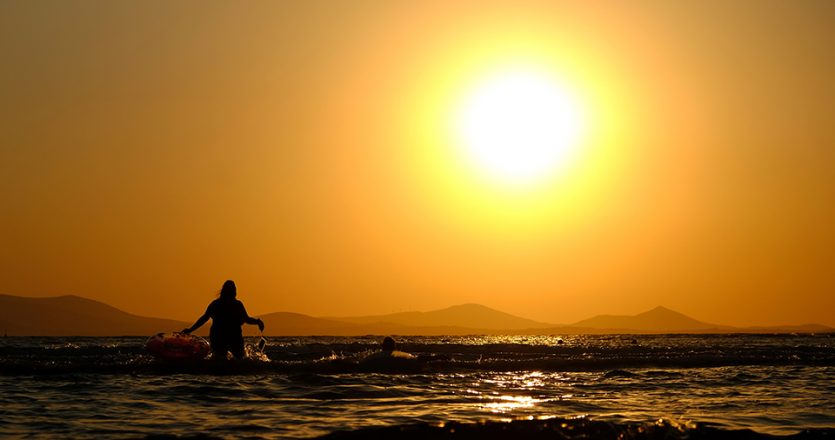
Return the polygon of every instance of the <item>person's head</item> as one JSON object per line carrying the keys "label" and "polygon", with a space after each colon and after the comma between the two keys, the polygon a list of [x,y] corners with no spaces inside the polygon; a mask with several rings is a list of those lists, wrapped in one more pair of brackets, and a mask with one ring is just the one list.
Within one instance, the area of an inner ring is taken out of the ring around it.
{"label": "person's head", "polygon": [[395,341],[393,338],[389,337],[385,337],[381,345],[382,345],[382,350],[385,351],[389,352],[394,351],[395,347]]}
{"label": "person's head", "polygon": [[236,296],[236,286],[233,280],[228,280],[224,282],[219,295],[221,299],[234,299]]}

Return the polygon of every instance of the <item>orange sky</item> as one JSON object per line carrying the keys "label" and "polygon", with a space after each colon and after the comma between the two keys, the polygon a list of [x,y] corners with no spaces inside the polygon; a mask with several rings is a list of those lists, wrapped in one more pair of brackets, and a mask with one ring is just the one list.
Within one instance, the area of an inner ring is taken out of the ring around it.
{"label": "orange sky", "polygon": [[[835,3],[829,1],[401,2],[344,1],[219,3],[5,1],[0,7],[0,293],[34,296],[79,294],[140,314],[185,319],[196,318],[228,277],[237,281],[241,297],[252,314],[283,310],[318,315],[344,315],[432,309],[474,301],[543,322],[568,323],[599,313],[637,313],[660,304],[709,322],[743,325],[816,322],[835,326],[835,50]],[[479,77],[500,66],[520,62],[542,66],[559,75],[588,108],[590,131],[567,170],[533,188],[517,189],[486,181],[460,160],[443,127],[456,97]]]}

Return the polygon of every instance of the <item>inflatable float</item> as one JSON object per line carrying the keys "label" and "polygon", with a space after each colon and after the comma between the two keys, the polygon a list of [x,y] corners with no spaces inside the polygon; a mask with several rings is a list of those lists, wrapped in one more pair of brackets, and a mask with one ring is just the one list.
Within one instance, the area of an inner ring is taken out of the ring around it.
{"label": "inflatable float", "polygon": [[169,361],[193,361],[205,358],[211,350],[208,342],[203,338],[182,333],[158,333],[147,340],[145,346],[146,350],[157,359]]}

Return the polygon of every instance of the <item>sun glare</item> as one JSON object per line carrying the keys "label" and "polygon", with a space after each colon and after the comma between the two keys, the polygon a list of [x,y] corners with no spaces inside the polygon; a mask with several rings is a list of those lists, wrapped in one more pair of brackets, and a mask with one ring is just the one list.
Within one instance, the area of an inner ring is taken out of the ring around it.
{"label": "sun glare", "polygon": [[527,70],[512,70],[492,75],[479,82],[465,95],[455,116],[454,129],[458,144],[464,149],[468,158],[490,177],[512,184],[527,184],[545,179],[556,174],[566,165],[579,143],[584,127],[580,107],[574,98],[556,79],[542,72]]}

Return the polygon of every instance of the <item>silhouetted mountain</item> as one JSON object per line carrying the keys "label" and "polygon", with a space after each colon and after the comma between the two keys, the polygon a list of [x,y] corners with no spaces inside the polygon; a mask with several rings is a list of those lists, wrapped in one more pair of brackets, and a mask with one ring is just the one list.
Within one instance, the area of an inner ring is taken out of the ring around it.
{"label": "silhouetted mountain", "polygon": [[9,335],[47,336],[142,336],[154,334],[161,331],[179,330],[190,324],[184,322],[166,319],[144,317],[130,314],[100,302],[72,295],[43,298],[35,298],[6,295],[0,295],[0,331],[4,331]]}
{"label": "silhouetted mountain", "polygon": [[[737,328],[704,323],[662,307],[633,316],[619,316],[603,315],[581,321],[571,326],[552,326],[518,317],[475,304],[467,304],[430,312],[410,312],[385,315],[348,318],[318,318],[296,313],[280,312],[261,315],[266,325],[266,336],[293,336],[428,335],[511,334],[524,335],[549,334],[656,333],[819,333],[834,332],[833,328],[815,324],[793,326]],[[137,316],[96,301],[72,295],[46,298],[34,298],[6,295],[0,295],[0,330],[11,336],[147,336],[160,332],[173,332],[189,326],[192,322]],[[244,326],[247,335],[259,334],[255,326]],[[209,323],[195,333],[202,335],[208,334]]]}
{"label": "silhouetted mountain", "polygon": [[[360,329],[356,325],[327,319],[317,318],[302,314],[289,312],[276,312],[260,316],[265,324],[265,334],[291,336],[324,335],[334,336],[362,334]],[[245,326],[245,334],[252,335],[258,334],[257,327],[251,326]]]}
{"label": "silhouetted mountain", "polygon": [[[190,326],[192,322],[137,316],[97,301],[73,295],[37,298],[6,295],[0,295],[0,331],[12,336],[147,336],[160,332],[174,332]],[[265,322],[265,335],[285,336],[327,335],[332,336],[381,335],[449,335],[482,334],[490,331],[456,326],[409,326],[390,323],[379,323],[359,324],[314,317],[290,312],[278,312],[260,316]],[[243,327],[246,335],[258,335],[257,327],[248,325]],[[207,336],[210,326],[211,321],[194,333]]]}
{"label": "silhouetted mountain", "polygon": [[707,330],[724,331],[731,327],[706,323],[696,320],[678,312],[659,306],[649,311],[632,316],[610,315],[600,315],[572,324],[571,327],[580,328],[615,330],[629,330],[643,332],[703,332]]}
{"label": "silhouetted mountain", "polygon": [[[499,333],[495,331],[456,326],[411,326],[384,322],[354,323],[325,318],[318,318],[296,313],[286,312],[277,312],[261,316],[265,323],[265,334],[269,335],[294,336],[350,336],[373,335],[401,335],[405,336],[426,335],[457,335]],[[244,326],[245,335],[258,335],[258,329],[253,326]]]}
{"label": "silhouetted mountain", "polygon": [[358,324],[368,324],[383,323],[414,327],[432,327],[441,326],[488,330],[515,330],[554,327],[554,325],[522,318],[481,305],[475,304],[463,304],[428,312],[405,312],[383,315],[330,318],[334,320]]}
{"label": "silhouetted mountain", "polygon": [[[376,335],[425,336],[451,335],[494,334],[508,333],[507,331],[453,326],[410,326],[388,323],[377,322],[362,324],[345,322],[329,319],[317,318],[295,313],[283,312],[278,312],[261,316],[265,323],[265,335],[276,336],[353,336]],[[253,336],[258,334],[257,328],[253,326],[244,326],[244,334]]]}

